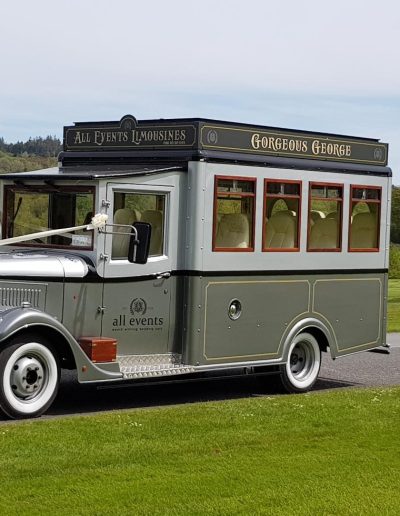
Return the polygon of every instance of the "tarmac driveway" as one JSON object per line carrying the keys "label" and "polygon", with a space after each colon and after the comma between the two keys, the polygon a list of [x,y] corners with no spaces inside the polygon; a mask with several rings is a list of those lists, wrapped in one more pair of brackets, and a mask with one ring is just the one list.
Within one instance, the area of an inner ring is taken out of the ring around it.
{"label": "tarmac driveway", "polygon": [[[190,381],[184,380],[176,383],[150,384],[79,385],[73,372],[64,372],[58,396],[54,404],[43,418],[49,418],[105,412],[117,409],[130,409],[142,407],[154,407],[230,399],[256,396],[275,395],[278,391],[273,376],[256,377],[244,376],[237,378],[208,379]],[[322,364],[319,379],[314,387],[314,391],[333,389],[388,386],[400,384],[400,334],[389,334],[388,343],[392,345],[390,354],[379,352],[363,352],[333,360],[328,353],[323,353]],[[0,423],[7,423],[1,414]]]}

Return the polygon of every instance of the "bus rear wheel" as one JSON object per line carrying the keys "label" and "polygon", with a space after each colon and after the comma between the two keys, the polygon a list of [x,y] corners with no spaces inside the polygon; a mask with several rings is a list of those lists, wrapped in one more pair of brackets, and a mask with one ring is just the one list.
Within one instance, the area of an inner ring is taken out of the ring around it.
{"label": "bus rear wheel", "polygon": [[281,366],[281,382],[284,389],[290,393],[296,393],[305,392],[312,388],[317,379],[321,364],[321,352],[317,341],[314,336],[309,333],[305,332],[296,335],[290,344],[288,352],[287,362]]}
{"label": "bus rear wheel", "polygon": [[60,370],[57,356],[48,342],[41,338],[27,335],[13,338],[0,354],[0,407],[7,416],[14,419],[20,419],[38,417],[46,411],[55,399],[58,389],[60,377]]}

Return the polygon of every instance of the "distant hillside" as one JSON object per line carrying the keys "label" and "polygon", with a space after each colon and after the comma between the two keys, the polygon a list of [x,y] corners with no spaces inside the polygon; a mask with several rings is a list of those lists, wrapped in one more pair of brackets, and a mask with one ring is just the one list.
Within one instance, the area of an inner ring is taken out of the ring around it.
{"label": "distant hillside", "polygon": [[14,143],[7,143],[4,139],[0,137],[0,173],[28,171],[51,167],[57,165],[57,157],[61,149],[61,141],[57,138],[50,135],[45,138],[39,137],[31,138],[25,142],[21,141]]}
{"label": "distant hillside", "polygon": [[24,155],[14,155],[0,150],[0,173],[19,172],[35,170],[57,166],[57,158],[23,154]]}

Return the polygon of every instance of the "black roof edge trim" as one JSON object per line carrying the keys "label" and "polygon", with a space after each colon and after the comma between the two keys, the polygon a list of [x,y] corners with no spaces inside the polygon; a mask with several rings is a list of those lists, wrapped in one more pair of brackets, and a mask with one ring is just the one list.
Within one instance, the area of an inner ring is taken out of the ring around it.
{"label": "black roof edge trim", "polygon": [[187,162],[169,166],[157,166],[149,164],[140,166],[134,170],[125,165],[112,167],[108,166],[96,166],[97,172],[93,170],[93,166],[89,167],[77,166],[72,169],[62,169],[53,175],[45,174],[41,174],[36,171],[17,173],[2,174],[0,177],[2,179],[17,181],[32,180],[55,180],[59,181],[75,179],[89,180],[113,177],[125,177],[142,176],[173,171],[183,171],[187,170]]}
{"label": "black roof edge trim", "polygon": [[146,161],[148,164],[149,160],[158,161],[163,160],[167,162],[180,160],[185,161],[199,157],[199,151],[191,149],[183,150],[162,150],[120,151],[119,152],[103,150],[93,151],[61,151],[58,156],[58,161],[64,165],[64,162],[68,163],[68,166],[74,166],[80,162],[91,163],[107,163],[107,160],[117,163],[123,164],[131,159],[134,162]]}
{"label": "black roof edge trim", "polygon": [[[347,138],[355,140],[359,140],[375,142],[380,142],[380,139],[371,137],[362,137],[337,133],[333,133],[307,130],[290,128],[286,128],[281,126],[275,126],[263,125],[246,122],[242,122],[217,119],[212,119],[200,117],[189,117],[177,118],[142,119],[136,119],[139,126],[148,124],[157,125],[161,123],[170,124],[195,123],[204,123],[221,124],[234,127],[241,127],[252,128],[276,131],[286,131],[295,134],[302,133],[300,134],[308,135],[325,136]],[[93,125],[93,127],[103,126],[104,127],[114,127],[118,125],[121,120],[108,121],[83,121],[73,122],[74,126],[64,126],[67,127],[82,127]],[[121,118],[132,117],[133,115],[126,114]]]}
{"label": "black roof edge trim", "polygon": [[210,162],[216,161],[239,164],[262,165],[266,167],[301,169],[321,171],[336,171],[365,174],[379,175],[391,177],[393,172],[390,167],[384,166],[336,161],[320,160],[311,160],[304,158],[290,158],[282,156],[265,156],[246,153],[213,151],[213,150],[191,150],[178,151],[122,151],[116,155],[114,151],[81,152],[71,151],[60,153],[59,158],[62,163],[60,169],[65,173],[73,167],[114,166],[124,166],[145,163],[149,166],[151,161],[156,162],[161,160],[165,162],[172,161],[197,161],[202,160]]}
{"label": "black roof edge trim", "polygon": [[317,171],[337,171],[345,173],[352,173],[378,175],[383,176],[392,177],[392,171],[390,167],[356,164],[343,163],[335,161],[322,161],[293,158],[269,156],[256,156],[240,153],[226,153],[222,156],[218,151],[202,151],[203,158],[208,162],[232,163],[257,166],[261,164],[266,167],[271,167],[289,169],[293,169]]}

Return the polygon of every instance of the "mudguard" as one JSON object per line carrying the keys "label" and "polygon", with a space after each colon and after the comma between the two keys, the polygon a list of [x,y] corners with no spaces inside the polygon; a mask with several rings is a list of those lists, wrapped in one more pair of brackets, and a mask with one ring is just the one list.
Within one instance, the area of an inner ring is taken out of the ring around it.
{"label": "mudguard", "polygon": [[19,331],[30,329],[50,328],[59,333],[61,337],[67,342],[73,354],[77,366],[78,378],[79,382],[90,382],[120,380],[122,377],[117,363],[104,364],[107,368],[107,370],[90,361],[86,354],[83,351],[76,340],[68,330],[58,320],[46,313],[28,306],[21,306],[23,307],[12,308],[0,313],[0,351],[4,342]]}
{"label": "mudguard", "polygon": [[337,354],[337,347],[336,338],[333,332],[329,330],[327,326],[323,322],[318,319],[314,317],[308,317],[299,321],[290,328],[288,332],[284,335],[283,340],[284,343],[283,348],[283,353],[282,360],[285,364],[288,358],[288,351],[290,344],[293,340],[296,335],[302,332],[306,331],[310,329],[317,329],[321,331],[326,337],[332,358],[336,358]]}

